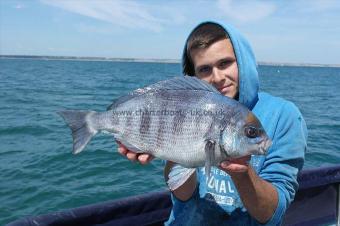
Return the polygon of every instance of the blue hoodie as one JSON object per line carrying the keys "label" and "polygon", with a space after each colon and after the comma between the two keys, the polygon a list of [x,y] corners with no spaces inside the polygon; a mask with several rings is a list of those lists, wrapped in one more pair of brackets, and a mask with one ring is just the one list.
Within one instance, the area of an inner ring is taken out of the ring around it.
{"label": "blue hoodie", "polygon": [[298,108],[292,103],[281,98],[276,97],[264,92],[259,92],[259,83],[256,60],[251,48],[248,43],[235,28],[228,26],[224,26],[230,37],[234,50],[237,61],[239,73],[239,101],[249,108],[258,117],[266,132],[273,142],[266,156],[252,156],[250,164],[261,178],[271,183],[277,191],[278,195],[278,205],[271,219],[265,224],[261,224],[249,215],[243,205],[236,188],[230,176],[225,172],[215,167],[211,168],[213,176],[207,181],[203,168],[197,169],[198,177],[198,186],[192,197],[188,201],[183,202],[172,196],[173,204],[173,208],[169,219],[165,225],[217,225],[215,226],[230,225],[235,226],[240,225],[244,226],[253,225],[280,225],[286,210],[293,199],[298,188],[297,177],[298,172],[302,168],[307,144],[307,130],[305,122]]}

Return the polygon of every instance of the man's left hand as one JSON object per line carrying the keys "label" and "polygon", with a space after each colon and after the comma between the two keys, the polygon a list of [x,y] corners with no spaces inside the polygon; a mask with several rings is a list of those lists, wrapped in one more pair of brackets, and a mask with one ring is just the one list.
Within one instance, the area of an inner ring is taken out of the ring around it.
{"label": "man's left hand", "polygon": [[245,173],[247,172],[249,167],[249,163],[251,156],[249,155],[247,156],[241,157],[239,158],[227,160],[220,163],[220,169],[228,173],[228,174],[241,173]]}

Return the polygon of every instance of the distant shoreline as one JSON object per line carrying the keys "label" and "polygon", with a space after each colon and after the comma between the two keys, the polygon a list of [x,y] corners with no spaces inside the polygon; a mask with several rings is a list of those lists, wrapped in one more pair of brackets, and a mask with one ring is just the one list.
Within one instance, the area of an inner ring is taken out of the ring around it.
{"label": "distant shoreline", "polygon": [[[29,55],[0,55],[0,59],[29,59],[52,60],[59,60],[82,61],[99,61],[122,62],[130,62],[153,63],[179,63],[182,62],[178,59],[160,59],[138,58],[121,58],[99,57],[89,57],[67,56],[49,56]],[[281,66],[304,67],[340,67],[340,64],[323,64],[301,63],[287,63],[267,62],[263,62],[259,61],[258,64],[264,66]]]}

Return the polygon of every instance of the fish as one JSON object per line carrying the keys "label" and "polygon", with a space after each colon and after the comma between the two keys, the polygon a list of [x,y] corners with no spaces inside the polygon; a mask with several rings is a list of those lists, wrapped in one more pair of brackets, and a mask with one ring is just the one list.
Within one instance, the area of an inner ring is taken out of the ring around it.
{"label": "fish", "polygon": [[222,95],[217,89],[210,84],[195,77],[183,76],[161,81],[143,88],[136,89],[128,94],[117,99],[103,112],[99,112],[87,110],[63,110],[57,113],[63,118],[71,129],[73,138],[73,154],[79,154],[98,132],[107,132],[113,135],[115,139],[135,153],[148,153],[160,159],[176,163],[169,175],[168,185],[171,190],[175,190],[187,180],[195,171],[197,167],[205,167],[206,175],[210,175],[211,166],[217,166],[224,160],[237,158],[249,155],[265,155],[271,144],[271,141],[257,117],[245,106],[236,100]]}

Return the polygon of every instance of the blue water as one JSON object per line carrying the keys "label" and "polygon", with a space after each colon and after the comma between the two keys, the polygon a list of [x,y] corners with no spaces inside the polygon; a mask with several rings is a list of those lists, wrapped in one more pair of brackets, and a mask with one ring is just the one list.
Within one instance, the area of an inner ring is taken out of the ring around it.
{"label": "blue water", "polygon": [[[112,100],[136,88],[175,76],[180,75],[180,64],[89,61],[70,61],[19,59],[0,59],[0,66],[0,206],[0,225],[28,215],[35,215],[68,208],[134,195],[165,188],[162,176],[162,163],[156,160],[146,166],[130,162],[117,154],[115,143],[110,135],[101,134],[92,140],[86,151],[76,156],[71,154],[72,142],[70,132],[62,120],[55,112],[63,108],[80,109],[105,110]],[[340,163],[339,139],[340,135],[340,68],[289,67],[277,66],[260,66],[261,89],[293,101],[299,107],[305,118],[309,131],[308,150],[306,157],[305,168],[315,167]]]}

